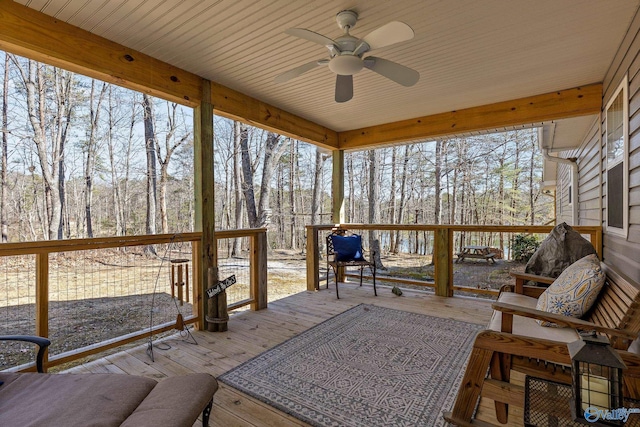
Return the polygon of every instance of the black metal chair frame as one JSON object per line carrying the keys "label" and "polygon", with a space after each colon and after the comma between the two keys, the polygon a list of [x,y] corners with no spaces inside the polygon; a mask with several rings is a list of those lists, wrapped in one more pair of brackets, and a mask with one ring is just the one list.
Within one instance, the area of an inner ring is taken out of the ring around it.
{"label": "black metal chair frame", "polygon": [[21,335],[11,335],[9,336],[0,336],[0,341],[18,341],[29,342],[38,345],[38,351],[36,357],[36,368],[38,373],[44,373],[43,363],[45,351],[52,342],[46,338],[37,336]]}
{"label": "black metal chair frame", "polygon": [[[360,286],[362,286],[363,276],[363,271],[365,267],[369,267],[372,273],[373,281],[374,295],[377,296],[376,283],[376,268],[375,261],[369,261],[365,259],[345,261],[337,261],[337,254],[333,246],[333,242],[331,238],[334,235],[339,235],[344,236],[349,235],[353,235],[353,233],[349,233],[345,230],[336,230],[327,236],[326,240],[327,256],[327,290],[329,287],[329,269],[331,268],[334,273],[337,300],[339,299],[338,278],[338,274],[339,268],[356,266],[360,268]],[[375,252],[371,251],[371,259],[375,260]],[[362,254],[364,253],[361,245],[360,249]]]}

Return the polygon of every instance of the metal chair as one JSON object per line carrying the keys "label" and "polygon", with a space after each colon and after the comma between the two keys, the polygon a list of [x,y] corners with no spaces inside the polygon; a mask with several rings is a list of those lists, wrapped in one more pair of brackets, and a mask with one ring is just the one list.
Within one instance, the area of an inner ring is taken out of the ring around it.
{"label": "metal chair", "polygon": [[[375,261],[369,261],[364,258],[360,236],[352,233],[349,233],[344,230],[337,230],[329,234],[326,239],[327,255],[327,289],[329,286],[329,268],[333,269],[335,281],[337,299],[339,299],[338,280],[338,275],[339,268],[355,266],[360,268],[360,286],[362,286],[363,273],[364,267],[369,267],[372,273],[373,279],[374,295],[377,296],[376,283],[376,268]],[[341,254],[335,247],[339,245],[334,245],[334,236],[358,239],[357,250],[355,254]],[[375,260],[375,252],[371,251],[371,258]]]}

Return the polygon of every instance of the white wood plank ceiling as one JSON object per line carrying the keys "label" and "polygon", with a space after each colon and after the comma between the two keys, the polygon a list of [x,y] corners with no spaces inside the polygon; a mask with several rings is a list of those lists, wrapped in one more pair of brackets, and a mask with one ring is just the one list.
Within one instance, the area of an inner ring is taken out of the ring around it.
{"label": "white wood plank ceiling", "polygon": [[[638,7],[640,0],[325,0],[19,0],[24,5],[214,81],[338,131],[352,129],[554,91],[602,81],[609,65]],[[351,34],[361,37],[392,20],[406,21],[416,32],[414,40],[374,51],[376,55],[418,70],[422,78],[415,87],[405,88],[365,69],[354,77],[354,99],[339,105],[334,100],[335,75],[323,66],[285,84],[274,84],[274,77],[291,68],[328,55],[322,46],[284,34],[287,28],[302,27],[335,39],[342,34],[335,21],[336,13],[345,9],[356,10],[360,19]]]}

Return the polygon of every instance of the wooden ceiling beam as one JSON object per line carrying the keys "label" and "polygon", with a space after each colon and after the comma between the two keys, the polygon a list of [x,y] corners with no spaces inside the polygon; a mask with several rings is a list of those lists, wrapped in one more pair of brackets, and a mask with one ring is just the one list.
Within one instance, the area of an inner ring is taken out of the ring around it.
{"label": "wooden ceiling beam", "polygon": [[224,117],[240,121],[280,134],[317,145],[321,147],[333,150],[338,149],[338,133],[334,131],[281,109],[262,102],[219,84],[213,82],[211,88],[212,93],[211,97],[215,113]]}
{"label": "wooden ceiling beam", "polygon": [[344,150],[372,148],[372,147],[416,140],[423,140],[481,131],[488,131],[499,128],[530,124],[559,119],[600,113],[602,105],[602,83],[597,83],[580,87],[470,108],[358,129],[338,133],[339,148]]}
{"label": "wooden ceiling beam", "polygon": [[[0,49],[94,78],[192,107],[198,106],[202,98],[202,78],[194,74],[104,38],[12,1],[0,0]],[[218,84],[212,83],[212,100],[216,114],[240,120],[285,135],[332,149],[337,149],[337,133],[315,123]]]}

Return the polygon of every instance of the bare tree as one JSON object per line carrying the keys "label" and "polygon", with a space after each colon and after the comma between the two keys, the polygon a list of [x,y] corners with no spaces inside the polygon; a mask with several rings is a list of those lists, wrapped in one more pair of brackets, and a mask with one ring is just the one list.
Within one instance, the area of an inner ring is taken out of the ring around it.
{"label": "bare tree", "polygon": [[[410,158],[411,149],[411,145],[407,144],[405,146],[403,158],[400,188],[400,198],[398,204],[397,222],[401,224],[403,223],[405,215],[406,192],[408,172],[408,166]],[[396,230],[396,237],[394,240],[394,245],[391,249],[392,253],[397,253],[401,244],[400,231]]]}
{"label": "bare tree", "polygon": [[242,124],[240,126],[240,141],[242,164],[242,172],[243,176],[242,189],[246,205],[249,227],[254,228],[258,227],[258,216],[255,198],[254,185],[253,181],[254,169],[250,158],[249,147],[248,129],[246,125]]}
{"label": "bare tree", "polygon": [[176,138],[176,133],[179,127],[178,118],[178,105],[174,103],[167,103],[167,132],[164,139],[164,147],[160,147],[159,138],[153,138],[157,145],[155,150],[158,162],[160,164],[159,201],[162,233],[169,233],[168,215],[167,208],[167,186],[169,178],[169,166],[171,158],[175,151],[177,149],[188,140],[191,135],[189,131],[183,130],[183,134]]}
{"label": "bare tree", "polygon": [[[536,151],[536,143],[535,139],[532,134],[529,139],[531,146],[531,153],[529,169],[529,200],[530,222],[531,226],[535,224],[535,209],[536,193],[534,190],[535,185],[534,180],[535,161]],[[574,203],[578,203],[577,199]]]}
{"label": "bare tree", "polygon": [[156,234],[156,208],[157,202],[156,195],[157,183],[156,146],[156,138],[154,126],[155,118],[153,104],[152,100],[147,94],[143,94],[143,114],[145,136],[145,140],[147,167],[146,186],[147,190],[146,195],[147,206],[146,215],[146,234]]}
{"label": "bare tree", "polygon": [[[235,211],[235,229],[242,229],[243,219],[243,215],[242,180],[242,170],[241,166],[242,162],[241,149],[241,144],[242,124],[238,121],[234,121],[233,132],[234,143],[233,156],[233,177],[234,189]],[[237,238],[233,240],[232,256],[238,256],[241,250],[241,238]],[[245,139],[246,137],[246,126],[245,128]]]}
{"label": "bare tree", "polygon": [[[379,182],[378,169],[379,165],[378,154],[377,150],[369,150],[369,213],[368,218],[370,224],[374,224],[379,223]],[[385,269],[385,268],[381,260],[380,242],[377,230],[369,230],[369,241],[370,249],[375,255],[373,260],[376,264],[376,268]]]}
{"label": "bare tree", "polygon": [[[396,215],[396,197],[397,165],[397,147],[392,147],[391,166],[390,189],[389,214],[389,223],[395,224],[397,220]],[[392,229],[389,234],[389,248],[390,252],[395,253],[396,249],[396,238],[397,234]]]}
{"label": "bare tree", "polygon": [[323,156],[319,148],[316,148],[315,157],[314,179],[313,184],[312,192],[311,213],[311,225],[320,224],[320,209],[322,193],[321,183],[323,167],[324,159],[323,161]]}
{"label": "bare tree", "polygon": [[[107,110],[108,120],[106,139],[108,153],[111,184],[112,189],[111,194],[114,210],[115,234],[119,236],[127,234],[127,212],[126,205],[130,163],[134,129],[137,122],[138,108],[135,95],[130,98],[130,116],[126,116],[126,112],[120,110],[120,103],[112,85],[108,87],[108,106]],[[119,144],[117,128],[122,127],[128,130],[128,136]]]}
{"label": "bare tree", "polygon": [[[269,224],[270,206],[270,184],[274,172],[275,166],[279,161],[287,147],[285,140],[278,135],[269,132],[266,138],[265,145],[262,177],[260,189],[260,197],[258,207],[259,223],[259,227],[265,227]],[[290,139],[286,139],[286,142],[290,142]]]}
{"label": "bare tree", "polygon": [[[71,93],[75,83],[72,73],[51,67],[47,68],[47,73],[53,74],[50,80],[45,77],[45,66],[31,60],[27,60],[26,69],[18,60],[14,60],[20,73],[26,91],[27,111],[30,125],[33,132],[33,141],[36,147],[40,168],[42,172],[45,200],[46,218],[44,225],[46,232],[46,238],[52,240],[62,237],[62,229],[61,216],[62,208],[61,193],[65,194],[61,185],[64,181],[63,167],[64,163],[64,148],[73,108],[73,99]],[[48,102],[47,92],[53,92],[54,103]]]}
{"label": "bare tree", "polygon": [[1,172],[0,179],[0,230],[2,243],[6,243],[8,239],[7,205],[8,191],[7,187],[8,183],[7,177],[8,159],[8,104],[9,82],[10,62],[9,54],[5,53],[4,71],[3,78],[2,113],[2,141],[0,163]]}
{"label": "bare tree", "polygon": [[291,218],[290,223],[290,235],[291,239],[290,244],[290,249],[297,249],[297,224],[296,217],[297,213],[296,206],[296,200],[295,196],[296,192],[295,186],[296,180],[296,171],[298,171],[298,156],[299,146],[297,142],[295,144],[292,140],[289,145],[290,146],[289,157],[289,193],[290,215]]}
{"label": "bare tree", "polygon": [[101,105],[104,99],[107,89],[107,84],[103,83],[99,94],[96,101],[95,89],[96,81],[92,78],[89,102],[90,113],[89,122],[88,139],[85,146],[85,168],[84,172],[85,184],[85,214],[87,237],[92,238],[94,237],[92,221],[93,175],[94,177],[96,159],[98,151],[98,132],[100,125]]}

